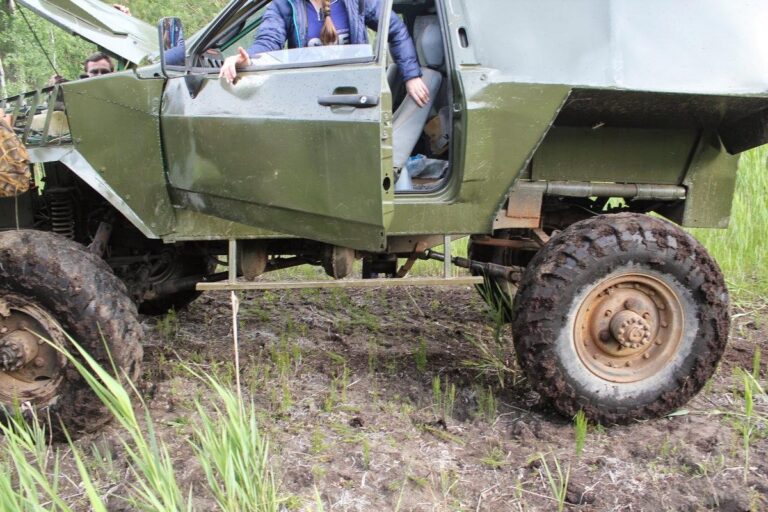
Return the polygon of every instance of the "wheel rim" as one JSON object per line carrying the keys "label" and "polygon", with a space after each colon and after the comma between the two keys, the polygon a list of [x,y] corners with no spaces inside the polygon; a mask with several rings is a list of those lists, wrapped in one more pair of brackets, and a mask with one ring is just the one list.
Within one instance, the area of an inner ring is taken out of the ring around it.
{"label": "wheel rim", "polygon": [[42,404],[56,396],[56,390],[62,381],[66,358],[45,340],[50,341],[58,346],[64,346],[65,338],[63,329],[53,317],[38,305],[20,296],[9,294],[0,297],[0,402],[7,404],[31,402],[37,405]]}
{"label": "wheel rim", "polygon": [[573,339],[577,353],[581,361],[594,375],[609,382],[630,383],[646,379],[658,373],[674,359],[683,338],[684,308],[674,291],[664,282],[655,276],[639,273],[627,273],[602,281],[591,290],[579,304],[574,325]]}

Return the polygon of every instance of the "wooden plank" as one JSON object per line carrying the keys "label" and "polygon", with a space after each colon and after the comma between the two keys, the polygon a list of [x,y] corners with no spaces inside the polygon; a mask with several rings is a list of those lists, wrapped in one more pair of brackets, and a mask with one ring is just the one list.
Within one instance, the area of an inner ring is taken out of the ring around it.
{"label": "wooden plank", "polygon": [[319,281],[279,281],[275,282],[263,281],[250,282],[242,281],[231,283],[227,281],[198,283],[196,287],[198,291],[261,290],[296,289],[304,289],[313,288],[317,289],[338,288],[384,288],[414,286],[468,286],[482,283],[484,279],[480,276],[466,276],[446,279],[442,278],[415,278],[393,279],[354,279]]}

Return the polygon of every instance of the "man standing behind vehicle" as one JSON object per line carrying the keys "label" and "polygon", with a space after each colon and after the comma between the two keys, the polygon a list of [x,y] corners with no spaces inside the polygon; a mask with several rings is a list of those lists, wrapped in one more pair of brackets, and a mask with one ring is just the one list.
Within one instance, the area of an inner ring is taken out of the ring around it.
{"label": "man standing behind vehicle", "polygon": [[[219,75],[229,82],[234,82],[239,68],[249,67],[252,57],[265,52],[281,50],[287,42],[289,48],[341,44],[368,44],[368,36],[366,28],[377,29],[382,8],[381,0],[273,0],[267,9],[253,44],[247,51],[240,46],[237,54],[226,59]],[[390,13],[391,18],[388,38],[391,52],[406,86],[408,93],[421,108],[429,102],[430,91],[424,82],[413,42],[403,21],[395,13]]]}
{"label": "man standing behind vehicle", "polygon": [[[114,72],[115,67],[111,58],[106,54],[102,52],[96,52],[87,58],[84,62],[84,73],[80,78],[86,78],[98,76]],[[119,11],[128,16],[132,16],[130,9],[124,5],[115,3],[112,6]]]}
{"label": "man standing behind vehicle", "polygon": [[84,62],[84,74],[83,78],[89,77],[93,77],[114,72],[114,64],[111,58],[106,54],[102,52],[96,52],[87,58]]}

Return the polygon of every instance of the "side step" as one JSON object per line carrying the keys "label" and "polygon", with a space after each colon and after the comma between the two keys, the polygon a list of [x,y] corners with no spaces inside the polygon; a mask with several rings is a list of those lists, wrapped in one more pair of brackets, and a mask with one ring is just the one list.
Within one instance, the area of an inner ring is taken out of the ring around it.
{"label": "side step", "polygon": [[340,288],[344,289],[359,288],[386,288],[416,286],[469,286],[483,283],[483,276],[463,276],[465,277],[435,278],[404,278],[398,279],[394,278],[380,279],[353,279],[318,281],[277,281],[273,282],[265,281],[260,282],[238,281],[201,282],[196,285],[197,291],[220,291],[298,289],[317,289]]}

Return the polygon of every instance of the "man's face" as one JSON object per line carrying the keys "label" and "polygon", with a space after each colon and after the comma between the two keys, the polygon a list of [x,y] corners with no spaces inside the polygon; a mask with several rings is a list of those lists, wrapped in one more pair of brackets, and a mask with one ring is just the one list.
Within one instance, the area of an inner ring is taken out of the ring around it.
{"label": "man's face", "polygon": [[89,77],[93,77],[105,74],[108,74],[112,72],[110,65],[110,62],[105,59],[101,60],[87,63],[86,73]]}

